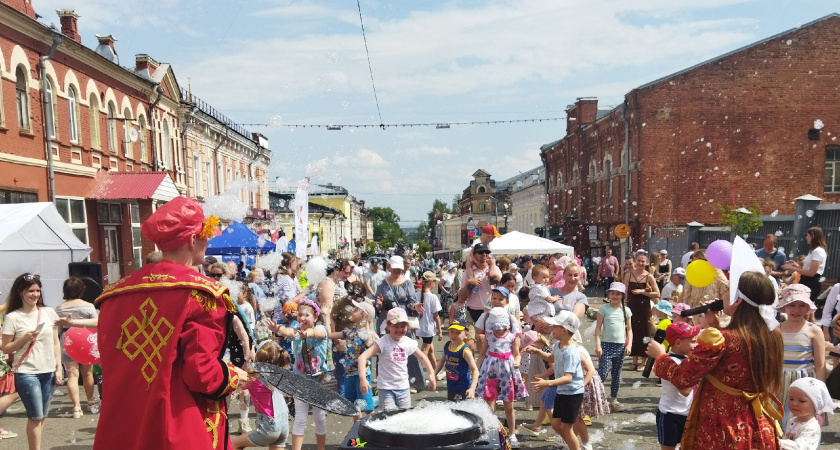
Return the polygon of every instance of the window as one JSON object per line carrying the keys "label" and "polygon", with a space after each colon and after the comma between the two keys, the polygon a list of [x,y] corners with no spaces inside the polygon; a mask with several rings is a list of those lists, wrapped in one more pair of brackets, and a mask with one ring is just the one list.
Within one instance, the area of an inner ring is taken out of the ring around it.
{"label": "window", "polygon": [[117,203],[97,203],[97,218],[100,225],[121,225],[121,204]]}
{"label": "window", "polygon": [[479,208],[480,211],[485,211],[486,209],[486,204],[484,203],[480,203]]}
{"label": "window", "polygon": [[558,170],[557,174],[555,187],[557,188],[561,188],[563,183],[562,178],[562,172]]}
{"label": "window", "polygon": [[52,83],[50,79],[46,77],[45,82],[45,117],[48,136],[50,138],[56,138],[55,115],[55,103]]}
{"label": "window", "polygon": [[223,183],[225,187],[232,181],[232,171],[230,167],[227,167],[226,170],[226,178]]}
{"label": "window", "polygon": [[606,190],[607,188],[607,203],[610,204],[612,203],[613,189],[613,177],[611,176],[612,166],[612,160],[609,155],[604,162],[604,170],[607,177]]}
{"label": "window", "polygon": [[78,198],[65,198],[57,197],[55,204],[56,208],[61,216],[70,227],[72,231],[77,238],[84,243],[88,244],[86,215],[84,199]]}
{"label": "window", "polygon": [[133,255],[135,262],[135,268],[139,268],[143,266],[142,252],[141,231],[140,229],[141,225],[139,215],[139,206],[136,204],[129,204],[131,222]]}
{"label": "window", "polygon": [[16,77],[16,99],[18,118],[18,123],[19,129],[28,131],[30,128],[30,112],[28,92],[28,81],[24,67],[20,64],[16,69],[15,75]]}
{"label": "window", "polygon": [[196,197],[202,196],[203,192],[201,186],[201,170],[202,172],[201,155],[194,155],[193,160],[193,168],[194,188],[194,192]]}
{"label": "window", "polygon": [[38,201],[37,197],[37,193],[33,192],[26,192],[6,190],[0,189],[0,204],[25,203],[33,203]]}
{"label": "window", "polygon": [[141,162],[148,163],[149,159],[147,142],[146,125],[145,117],[141,114],[138,119],[138,129],[140,145]]}
{"label": "window", "polygon": [[210,197],[213,181],[213,166],[212,161],[207,160],[205,163],[206,181],[207,179],[206,185],[207,189],[206,190],[206,196]]}
{"label": "window", "polygon": [[70,141],[74,143],[78,143],[78,102],[77,93],[74,87],[70,86],[68,89],[68,109]]}
{"label": "window", "polygon": [[168,122],[164,120],[162,129],[163,131],[162,140],[162,153],[163,151],[162,159],[166,169],[172,169],[172,163],[171,140],[169,127]]}
{"label": "window", "polygon": [[99,111],[99,103],[96,94],[92,93],[89,98],[89,116],[91,140],[90,147],[96,149],[100,149],[101,147],[100,131],[99,124],[100,126]]}
{"label": "window", "polygon": [[480,186],[477,190],[477,193],[485,193],[486,191],[486,190],[484,186]]}
{"label": "window", "polygon": [[123,130],[125,150],[125,154],[126,158],[134,159],[133,150],[133,143],[130,138],[131,124],[131,113],[129,109],[125,108],[123,113],[124,117],[123,124]]}
{"label": "window", "polygon": [[825,179],[824,192],[840,192],[840,146],[828,146],[826,149],[825,172]]}
{"label": "window", "polygon": [[113,102],[109,102],[107,109],[107,130],[109,149],[111,153],[117,153],[117,126],[116,124],[117,120],[117,116],[115,107]]}

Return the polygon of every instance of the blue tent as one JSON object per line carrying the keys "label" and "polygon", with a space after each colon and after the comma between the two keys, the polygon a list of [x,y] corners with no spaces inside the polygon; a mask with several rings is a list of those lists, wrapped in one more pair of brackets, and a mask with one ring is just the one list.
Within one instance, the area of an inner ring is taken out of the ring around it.
{"label": "blue tent", "polygon": [[267,239],[262,247],[259,244],[259,235],[240,222],[232,222],[227,228],[223,230],[221,235],[211,238],[208,243],[207,255],[252,255],[273,252],[276,245]]}

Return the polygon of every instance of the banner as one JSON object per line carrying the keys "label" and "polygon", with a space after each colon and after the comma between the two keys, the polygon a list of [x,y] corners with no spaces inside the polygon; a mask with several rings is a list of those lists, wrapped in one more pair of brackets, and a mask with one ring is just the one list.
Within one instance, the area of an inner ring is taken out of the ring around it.
{"label": "banner", "polygon": [[308,228],[308,202],[309,178],[305,178],[299,182],[294,204],[295,206],[295,234],[294,238],[295,244],[295,252],[296,256],[306,261],[306,251],[309,237]]}

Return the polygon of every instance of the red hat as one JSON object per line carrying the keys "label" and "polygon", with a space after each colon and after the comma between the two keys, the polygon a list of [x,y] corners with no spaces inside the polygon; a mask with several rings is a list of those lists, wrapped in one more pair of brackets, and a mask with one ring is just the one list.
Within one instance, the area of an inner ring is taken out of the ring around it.
{"label": "red hat", "polygon": [[485,225],[481,230],[481,233],[491,235],[495,237],[501,237],[501,236],[496,229],[497,228],[493,225],[487,224],[489,225]]}
{"label": "red hat", "polygon": [[160,207],[141,225],[141,232],[162,250],[169,250],[177,248],[187,243],[192,235],[199,235],[205,239],[204,235],[205,221],[212,227],[219,220],[212,217],[210,221],[205,217],[201,206],[195,201],[185,197],[179,196]]}
{"label": "red hat", "polygon": [[692,326],[685,322],[677,322],[669,325],[666,329],[666,339],[672,346],[678,339],[691,338],[697,335],[701,332],[701,326]]}

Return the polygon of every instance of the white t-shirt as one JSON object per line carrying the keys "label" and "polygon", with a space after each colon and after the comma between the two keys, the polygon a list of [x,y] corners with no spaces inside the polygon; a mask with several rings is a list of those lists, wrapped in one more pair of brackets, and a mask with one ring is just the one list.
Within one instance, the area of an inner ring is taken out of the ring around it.
{"label": "white t-shirt", "polygon": [[660,298],[664,300],[671,300],[674,292],[677,292],[680,297],[684,289],[682,285],[677,286],[673,284],[674,283],[669,281],[667,285],[662,289],[661,296]]}
{"label": "white t-shirt", "polygon": [[447,271],[447,272],[442,275],[441,278],[444,287],[451,292],[452,285],[454,281],[455,277],[455,273]]}
{"label": "white t-shirt", "polygon": [[515,291],[511,293],[513,294],[518,294],[519,290],[522,288],[523,284],[523,278],[521,274],[517,271],[514,275],[515,275],[516,284],[514,290]]}
{"label": "white t-shirt", "polygon": [[525,287],[529,287],[535,284],[533,279],[532,276],[532,269],[529,269],[526,273],[526,274],[521,284]]}
{"label": "white t-shirt", "polygon": [[375,341],[381,350],[378,368],[377,388],[381,389],[396,390],[404,390],[410,388],[409,378],[407,364],[408,356],[414,353],[418,347],[418,343],[413,339],[403,336],[399,342],[394,341],[387,333]]}
{"label": "white t-shirt", "polygon": [[819,265],[816,274],[818,276],[824,273],[827,257],[826,251],[822,247],[818,247],[808,253],[808,254],[803,262],[802,267],[806,269],[810,268],[812,261],[819,261]]}
{"label": "white t-shirt", "polygon": [[[662,392],[659,404],[659,410],[663,413],[672,413],[687,416],[693,399],[693,391],[687,396],[683,396],[675,386],[668,380],[662,379]],[[672,354],[669,354],[672,359],[678,364],[682,364],[682,360]]]}
{"label": "white t-shirt", "polygon": [[437,324],[434,318],[434,314],[440,312],[442,308],[438,296],[432,293],[423,293],[422,300],[424,307],[424,313],[419,318],[419,327],[416,333],[417,337],[434,337],[437,333]]}
{"label": "white t-shirt", "polygon": [[[45,323],[34,344],[33,350],[23,361],[16,372],[22,373],[35,374],[55,372],[57,364],[55,356],[53,323],[60,318],[51,307],[41,307],[40,321],[38,321],[38,307],[29,313],[24,313],[19,309],[7,314],[3,320],[0,329],[3,335],[10,335],[16,340],[22,337],[25,333],[35,330],[39,323]],[[15,365],[23,357],[30,345],[27,343],[15,352]]]}
{"label": "white t-shirt", "polygon": [[238,304],[238,306],[242,311],[245,317],[248,321],[248,326],[253,330],[256,320],[255,312],[253,308],[250,303],[246,302],[241,304]]}
{"label": "white t-shirt", "polygon": [[688,265],[690,261],[690,259],[694,252],[693,251],[689,251],[682,256],[681,263],[681,267],[685,269]]}

